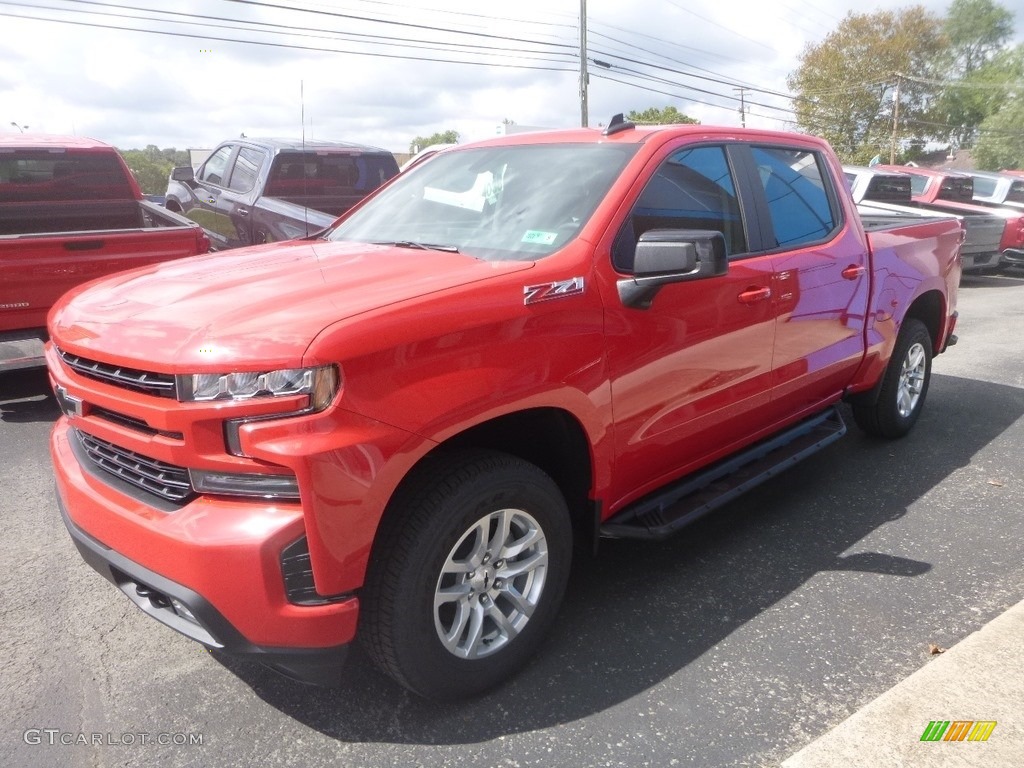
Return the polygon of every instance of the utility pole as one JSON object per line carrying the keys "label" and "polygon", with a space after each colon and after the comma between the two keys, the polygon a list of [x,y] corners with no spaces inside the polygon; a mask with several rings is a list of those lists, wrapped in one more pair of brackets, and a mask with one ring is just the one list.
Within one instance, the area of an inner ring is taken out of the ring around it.
{"label": "utility pole", "polygon": [[732,89],[739,93],[740,101],[740,105],[739,112],[741,120],[741,127],[746,128],[745,117],[745,95],[746,87],[737,87]]}
{"label": "utility pole", "polygon": [[899,110],[899,94],[901,74],[896,72],[896,80],[894,92],[894,106],[893,125],[890,155],[890,165],[894,165],[896,161],[896,155],[897,137]]}
{"label": "utility pole", "polygon": [[581,127],[587,128],[589,123],[588,106],[588,84],[589,78],[587,70],[587,21],[586,0],[581,0],[580,5],[580,93]]}

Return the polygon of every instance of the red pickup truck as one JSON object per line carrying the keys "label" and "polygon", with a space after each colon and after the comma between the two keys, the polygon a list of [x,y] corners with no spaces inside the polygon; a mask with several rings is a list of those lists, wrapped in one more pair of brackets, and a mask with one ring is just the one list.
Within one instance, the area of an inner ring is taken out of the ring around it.
{"label": "red pickup truck", "polygon": [[1024,212],[1010,207],[1000,208],[981,204],[974,197],[974,181],[970,175],[956,172],[901,166],[882,166],[877,168],[902,172],[911,176],[912,199],[934,211],[960,215],[968,215],[980,221],[994,217],[1001,219],[1002,231],[997,253],[964,255],[964,271],[995,271],[1003,267],[1024,265]]}
{"label": "red pickup truck", "polygon": [[440,698],[467,696],[497,684],[529,660],[556,617],[576,545],[595,547],[598,537],[664,537],[835,440],[846,431],[838,404],[846,398],[859,425],[871,434],[895,439],[911,430],[926,400],[933,356],[953,344],[963,231],[955,218],[910,219],[865,232],[828,144],[803,135],[699,126],[637,128],[617,116],[607,129],[524,134],[453,148],[393,179],[324,234],[221,254],[216,272],[204,256],[112,278],[67,296],[50,315],[49,371],[64,414],[52,431],[51,450],[64,522],[84,558],[149,615],[211,648],[254,657],[293,677],[322,683],[340,680],[340,662],[357,633],[377,665],[418,694]]}
{"label": "red pickup truck", "polygon": [[80,283],[125,269],[207,252],[210,243],[199,227],[186,219],[145,200],[134,177],[114,147],[91,139],[61,136],[32,136],[16,134],[0,136],[0,371],[42,363],[41,359],[22,352],[18,342],[44,338],[47,312],[60,295]]}

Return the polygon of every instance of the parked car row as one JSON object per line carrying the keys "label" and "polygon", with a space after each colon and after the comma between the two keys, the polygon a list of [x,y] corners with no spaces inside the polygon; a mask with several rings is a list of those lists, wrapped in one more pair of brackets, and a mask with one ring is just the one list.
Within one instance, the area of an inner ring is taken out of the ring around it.
{"label": "parked car row", "polygon": [[966,240],[962,249],[964,272],[991,272],[1024,264],[1024,177],[1014,173],[962,172],[890,165],[877,165],[870,167],[845,166],[844,170],[860,212],[878,215],[904,215],[918,212],[923,216],[931,216],[937,212],[961,218],[966,231]]}

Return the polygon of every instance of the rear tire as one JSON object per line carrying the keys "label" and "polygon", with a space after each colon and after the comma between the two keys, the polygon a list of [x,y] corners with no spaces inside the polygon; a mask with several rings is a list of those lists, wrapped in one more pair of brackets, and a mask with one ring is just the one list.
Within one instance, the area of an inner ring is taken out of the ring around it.
{"label": "rear tire", "polygon": [[374,663],[403,686],[429,699],[457,699],[481,693],[508,678],[532,657],[554,621],[568,579],[573,542],[568,508],[555,482],[539,468],[516,457],[495,452],[467,452],[429,459],[397,496],[380,533],[380,542],[374,553],[361,602],[361,639]]}
{"label": "rear tire", "polygon": [[910,318],[904,321],[899,333],[876,399],[873,403],[865,400],[854,401],[852,407],[854,418],[859,427],[869,435],[893,439],[905,436],[915,424],[923,407],[929,386],[933,353],[931,338],[925,325],[917,319]]}

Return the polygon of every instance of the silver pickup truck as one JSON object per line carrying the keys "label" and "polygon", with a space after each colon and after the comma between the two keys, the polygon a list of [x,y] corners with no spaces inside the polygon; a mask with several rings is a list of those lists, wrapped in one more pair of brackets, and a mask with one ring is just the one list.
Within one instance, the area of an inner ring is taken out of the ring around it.
{"label": "silver pickup truck", "polygon": [[915,215],[925,217],[934,216],[938,213],[957,216],[962,222],[967,236],[961,250],[963,271],[981,271],[997,268],[1000,262],[1000,247],[1006,220],[995,212],[968,212],[912,201],[911,176],[891,170],[884,170],[860,166],[844,166],[843,170],[854,200],[862,217]]}

